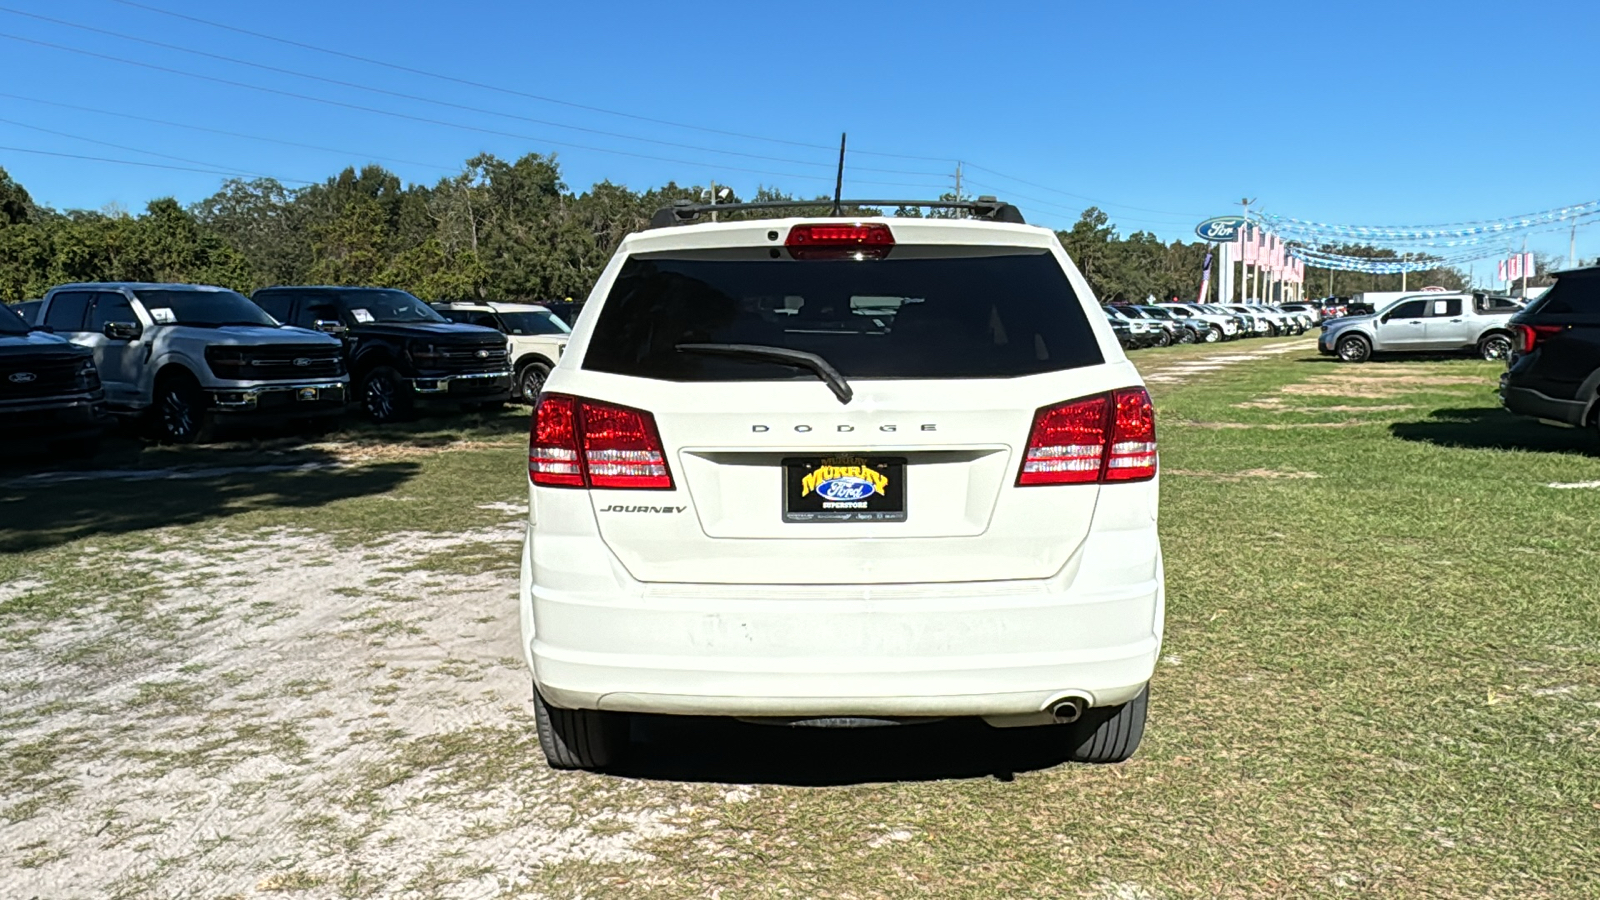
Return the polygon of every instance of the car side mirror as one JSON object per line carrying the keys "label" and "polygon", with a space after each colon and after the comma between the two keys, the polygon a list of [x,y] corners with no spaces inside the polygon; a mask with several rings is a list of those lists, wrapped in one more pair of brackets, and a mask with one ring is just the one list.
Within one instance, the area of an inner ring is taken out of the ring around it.
{"label": "car side mirror", "polygon": [[108,339],[129,341],[136,340],[142,335],[142,328],[138,323],[130,322],[107,322],[103,328],[103,333]]}
{"label": "car side mirror", "polygon": [[316,320],[313,325],[314,330],[328,334],[337,335],[341,335],[347,332],[348,328],[341,323],[335,320]]}

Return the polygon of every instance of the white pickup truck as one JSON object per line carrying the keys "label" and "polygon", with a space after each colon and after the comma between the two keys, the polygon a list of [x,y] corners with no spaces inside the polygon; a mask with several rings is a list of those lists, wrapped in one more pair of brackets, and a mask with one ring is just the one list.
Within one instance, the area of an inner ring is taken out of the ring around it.
{"label": "white pickup truck", "polygon": [[282,325],[243,295],[220,287],[142,283],[85,283],[58,286],[47,292],[35,322],[93,351],[111,413],[136,416],[152,415],[158,437],[178,444],[202,440],[218,417],[316,419],[337,416],[345,410],[348,380],[338,339],[309,330]]}

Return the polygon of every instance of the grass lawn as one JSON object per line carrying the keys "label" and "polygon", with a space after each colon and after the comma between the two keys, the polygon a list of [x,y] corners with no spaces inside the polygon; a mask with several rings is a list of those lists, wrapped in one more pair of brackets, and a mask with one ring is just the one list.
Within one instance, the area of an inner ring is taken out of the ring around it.
{"label": "grass lawn", "polygon": [[[80,468],[311,465],[307,470],[243,472],[185,482],[87,481],[0,488],[0,644],[28,675],[0,676],[0,777],[21,788],[0,822],[0,866],[37,875],[22,895],[174,895],[203,883],[209,895],[351,896],[760,897],[1076,897],[1115,900],[1236,897],[1600,898],[1600,487],[1552,488],[1600,481],[1600,438],[1506,417],[1492,392],[1499,367],[1466,359],[1333,364],[1298,339],[1148,350],[1133,357],[1153,378],[1161,453],[1169,625],[1143,748],[1127,765],[1060,765],[1034,741],[961,722],[844,734],[660,719],[640,723],[645,758],[619,775],[551,774],[539,758],[514,645],[514,543],[492,541],[521,491],[525,411],[384,434],[360,428],[310,446],[285,442],[178,451],[122,450]],[[294,641],[263,638],[258,671],[211,657],[184,629],[226,628],[229,604],[187,598],[183,566],[144,565],[144,547],[205,540],[229,548],[228,577],[254,566],[251,543],[289,531],[330,580],[290,592],[252,620],[270,634],[323,611],[295,642],[344,628],[341,647],[277,677]],[[252,723],[247,752],[216,738],[163,750],[206,775],[206,791],[127,826],[121,881],[86,873],[108,838],[52,809],[126,807],[173,772],[134,772],[88,789],[74,780],[88,763],[129,755],[145,731],[105,735],[82,726],[119,713],[186,725],[269,693],[300,716]],[[52,665],[78,662],[103,634],[56,639],[94,614],[170,646],[165,667],[106,662],[105,717],[47,689]],[[216,836],[215,807],[266,802],[290,797],[298,825],[241,835],[254,852],[223,844],[164,851],[166,837]],[[471,604],[450,598],[449,586],[476,571]],[[374,549],[399,545],[402,565],[378,569]],[[428,543],[463,531],[480,535],[464,546]],[[360,686],[348,712],[334,700],[347,683]],[[266,775],[245,758],[276,755]]]}

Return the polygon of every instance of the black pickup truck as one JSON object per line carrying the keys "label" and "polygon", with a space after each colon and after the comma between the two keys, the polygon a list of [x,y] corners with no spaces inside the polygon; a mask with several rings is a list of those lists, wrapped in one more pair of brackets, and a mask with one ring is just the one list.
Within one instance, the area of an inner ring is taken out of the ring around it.
{"label": "black pickup truck", "polygon": [[15,450],[66,450],[91,452],[111,421],[106,412],[104,394],[91,351],[29,324],[8,307],[0,305],[0,442]]}
{"label": "black pickup truck", "polygon": [[446,406],[460,408],[503,403],[511,397],[512,377],[506,336],[493,329],[450,322],[415,296],[396,289],[356,287],[271,287],[258,290],[250,298],[278,321],[342,337],[353,389],[369,419],[380,423],[406,418],[417,406]]}

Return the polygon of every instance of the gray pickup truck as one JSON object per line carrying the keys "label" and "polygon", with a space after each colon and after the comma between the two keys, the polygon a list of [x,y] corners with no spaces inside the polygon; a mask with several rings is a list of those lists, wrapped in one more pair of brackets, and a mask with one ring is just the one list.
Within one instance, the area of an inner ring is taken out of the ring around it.
{"label": "gray pickup truck", "polygon": [[201,440],[219,418],[282,419],[323,419],[341,415],[346,405],[348,382],[338,339],[317,332],[282,325],[241,294],[223,288],[180,284],[93,283],[63,285],[50,290],[36,316],[36,323],[92,351],[110,412],[133,416],[149,416],[159,438],[178,444]]}
{"label": "gray pickup truck", "polygon": [[1513,299],[1480,293],[1449,293],[1433,292],[1398,298],[1371,314],[1344,317],[1323,322],[1318,351],[1348,362],[1365,362],[1377,353],[1470,353],[1487,360],[1506,359],[1514,344],[1509,320],[1522,306]]}

